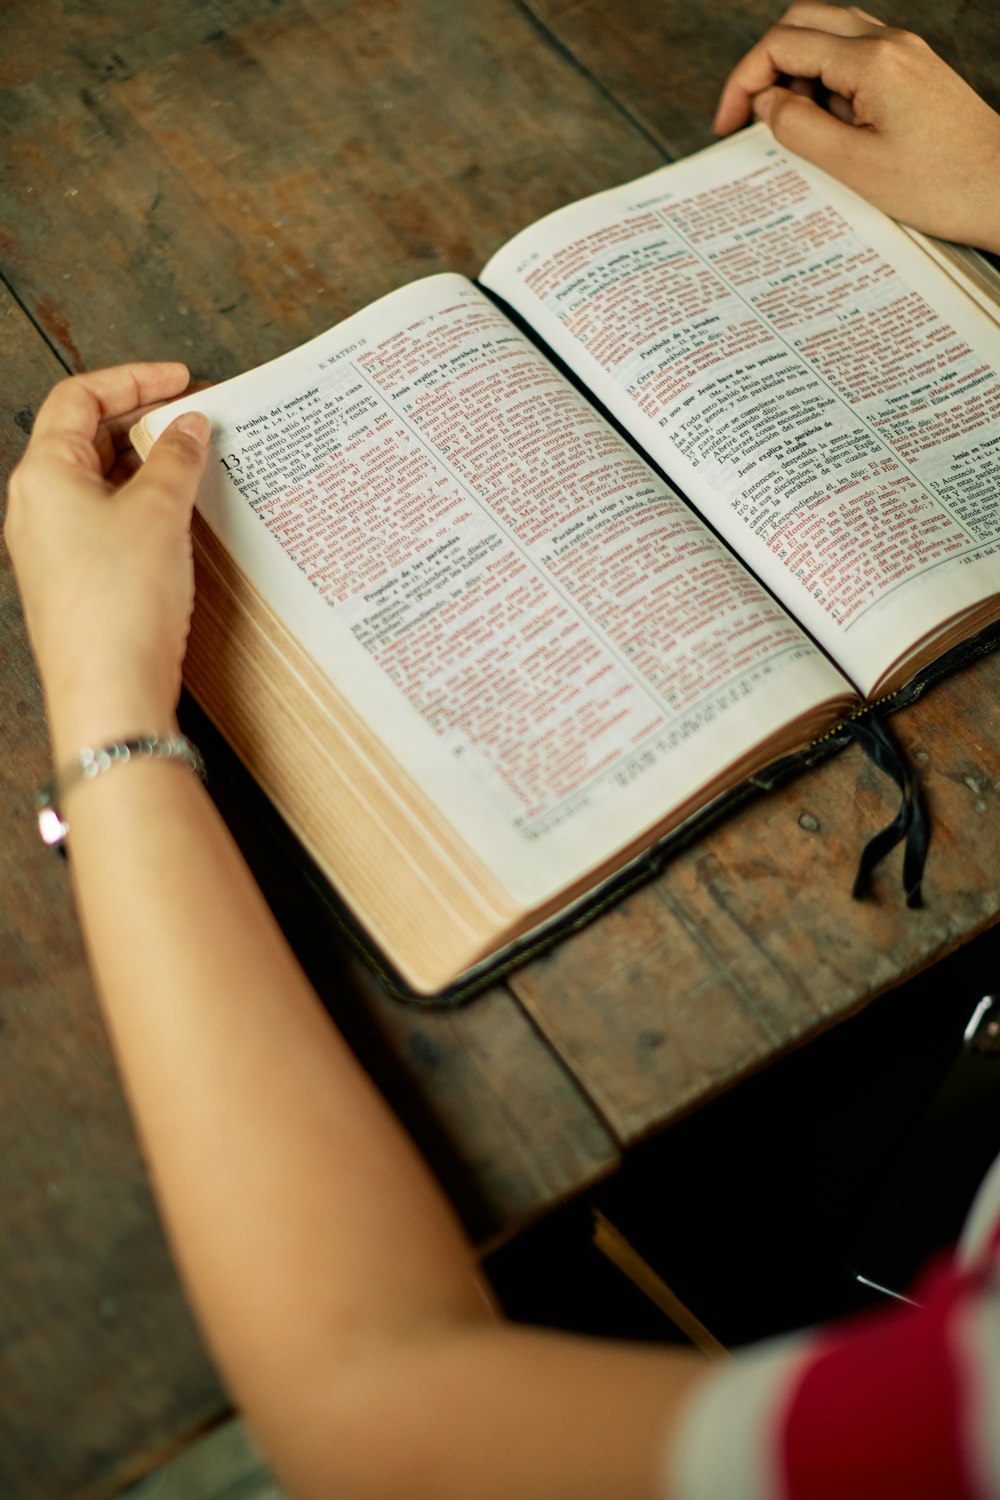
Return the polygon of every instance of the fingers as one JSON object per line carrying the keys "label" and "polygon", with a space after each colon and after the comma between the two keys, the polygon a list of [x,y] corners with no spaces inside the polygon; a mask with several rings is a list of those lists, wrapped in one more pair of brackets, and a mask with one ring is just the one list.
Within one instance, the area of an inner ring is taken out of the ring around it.
{"label": "fingers", "polygon": [[187,386],[189,376],[186,366],[178,362],[139,363],[91,372],[62,381],[53,388],[38,411],[33,428],[32,443],[45,441],[52,437],[79,439],[92,443],[101,424],[142,407],[176,396]]}
{"label": "fingers", "polygon": [[862,53],[851,44],[883,36],[887,29],[880,21],[856,7],[846,9],[819,3],[798,3],[791,6],[777,26],[771,28],[733,70],[723,89],[713,126],[715,133],[725,135],[745,124],[751,115],[753,95],[778,82],[784,76],[797,80],[819,79],[827,89],[849,101],[856,87],[855,76],[863,61]]}
{"label": "fingers", "polygon": [[837,94],[830,94],[826,100],[826,107],[832,115],[842,122],[851,125],[856,123],[855,111],[851,101]]}
{"label": "fingers", "polygon": [[[166,403],[160,400],[132,410],[121,416],[111,418],[101,424],[95,439],[95,445],[106,477],[116,487],[142,467],[131,442],[131,430],[149,413],[157,410]],[[212,387],[213,382],[203,379],[190,382],[184,390],[170,398],[174,400],[196,394]]]}
{"label": "fingers", "polygon": [[[116,450],[122,452],[131,448],[131,430],[147,415],[167,403],[162,399],[153,401],[115,417],[108,418],[101,426],[107,431]],[[183,391],[171,395],[167,400],[178,400],[211,388],[212,382],[205,380],[191,381]]]}
{"label": "fingers", "polygon": [[206,466],[211,429],[208,419],[200,412],[186,412],[177,418],[156,441],[143,468],[126,487],[126,492],[133,495],[140,493],[145,497],[157,495],[190,515],[198,487]]}
{"label": "fingers", "polygon": [[[135,466],[121,455],[129,449],[128,432],[137,419],[172,398],[204,387],[206,383],[188,388],[188,370],[181,362],[159,362],[117,367],[75,376],[56,384],[39,409],[28,446],[11,479],[11,495],[22,488],[29,474],[56,491],[68,481],[99,486],[102,493],[109,494],[135,472]],[[200,414],[193,414],[193,436],[182,434],[184,443],[203,454],[209,428]],[[183,471],[183,450],[172,471],[179,477]],[[172,483],[168,466],[165,483]]]}
{"label": "fingers", "polygon": [[832,111],[809,99],[784,88],[772,87],[756,97],[753,102],[754,114],[760,119],[766,120],[777,142],[819,167],[835,171],[839,179],[853,186],[863,181],[870,172],[873,155],[878,151],[878,143],[869,132],[862,130]]}

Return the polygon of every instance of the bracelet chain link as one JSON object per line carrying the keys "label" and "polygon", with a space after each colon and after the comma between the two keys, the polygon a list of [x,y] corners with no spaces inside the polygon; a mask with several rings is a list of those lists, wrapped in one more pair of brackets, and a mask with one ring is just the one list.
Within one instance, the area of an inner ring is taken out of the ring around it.
{"label": "bracelet chain link", "polygon": [[63,818],[59,809],[68,791],[81,780],[91,780],[116,766],[126,764],[133,759],[178,760],[198,775],[204,783],[207,779],[203,758],[195,745],[182,735],[164,736],[146,735],[132,737],[97,748],[83,746],[72,764],[54,774],[36,794],[36,805],[39,834],[43,842],[63,853],[69,826]]}

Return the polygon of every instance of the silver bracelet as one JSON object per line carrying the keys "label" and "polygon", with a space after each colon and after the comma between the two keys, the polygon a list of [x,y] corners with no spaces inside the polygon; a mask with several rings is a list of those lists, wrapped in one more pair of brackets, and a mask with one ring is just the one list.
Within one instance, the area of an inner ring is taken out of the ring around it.
{"label": "silver bracelet", "polygon": [[39,834],[44,843],[62,852],[69,827],[58,809],[67,792],[81,780],[90,780],[118,765],[126,764],[133,759],[171,759],[180,761],[199,776],[203,782],[207,780],[203,759],[197,748],[182,735],[163,737],[149,735],[131,738],[99,748],[84,747],[70,766],[54,774],[36,794],[36,804]]}

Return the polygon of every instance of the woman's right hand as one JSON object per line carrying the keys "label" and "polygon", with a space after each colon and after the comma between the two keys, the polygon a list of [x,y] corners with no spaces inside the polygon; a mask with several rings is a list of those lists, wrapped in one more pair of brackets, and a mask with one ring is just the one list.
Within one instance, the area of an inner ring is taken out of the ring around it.
{"label": "woman's right hand", "polygon": [[129,735],[174,733],[183,658],[193,602],[190,518],[197,487],[206,463],[210,423],[196,412],[179,417],[157,441],[143,470],[132,473],[128,429],[145,411],[185,392],[189,372],[181,363],[136,364],[75,376],[59,383],[40,407],[27,451],[11,477],[5,533],[23,599],[25,615],[44,688],[57,761],[74,757],[81,746],[106,743]]}
{"label": "woman's right hand", "polygon": [[[826,170],[893,217],[934,235],[1000,252],[1000,117],[917,36],[886,26],[856,7],[845,9],[821,3],[795,3],[736,66],[723,89],[714,125],[717,134],[728,135],[754,116],[767,122],[779,143]],[[816,97],[819,87],[825,92],[825,106]]]}

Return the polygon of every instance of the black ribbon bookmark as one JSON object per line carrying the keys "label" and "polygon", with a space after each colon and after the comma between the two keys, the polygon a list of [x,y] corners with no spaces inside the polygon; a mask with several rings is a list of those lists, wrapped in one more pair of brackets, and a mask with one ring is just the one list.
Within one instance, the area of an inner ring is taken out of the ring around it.
{"label": "black ribbon bookmark", "polygon": [[930,824],[920,791],[905,755],[890,737],[883,724],[874,713],[860,718],[848,721],[845,726],[879,770],[891,777],[900,789],[902,800],[893,821],[869,840],[862,852],[852,894],[855,899],[864,899],[869,893],[872,873],[885,856],[904,838],[903,883],[908,908],[922,907],[921,887],[930,837]]}

